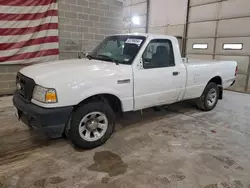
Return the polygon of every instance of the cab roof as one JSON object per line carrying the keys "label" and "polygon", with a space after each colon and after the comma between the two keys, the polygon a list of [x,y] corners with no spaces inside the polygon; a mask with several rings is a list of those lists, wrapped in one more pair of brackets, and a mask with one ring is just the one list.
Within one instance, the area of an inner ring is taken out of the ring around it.
{"label": "cab roof", "polygon": [[179,36],[175,36],[167,35],[158,34],[144,33],[123,33],[119,34],[112,35],[114,36],[123,35],[142,36],[146,37],[159,38],[170,38],[175,37],[179,39],[183,37]]}

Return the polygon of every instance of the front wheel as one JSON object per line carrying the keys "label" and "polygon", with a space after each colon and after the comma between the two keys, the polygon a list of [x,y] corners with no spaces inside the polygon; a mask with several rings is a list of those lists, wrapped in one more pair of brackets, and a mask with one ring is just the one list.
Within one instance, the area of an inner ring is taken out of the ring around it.
{"label": "front wheel", "polygon": [[219,96],[219,88],[217,84],[212,82],[207,85],[202,95],[199,99],[197,99],[196,103],[199,109],[206,111],[210,111],[210,110],[214,109],[218,102]]}
{"label": "front wheel", "polygon": [[78,108],[76,110],[73,115],[70,127],[70,138],[75,145],[85,149],[91,149],[99,146],[103,144],[108,140],[112,133],[114,128],[115,122],[115,116],[113,111],[111,107],[106,103],[101,101],[93,102],[86,104],[84,104]]}

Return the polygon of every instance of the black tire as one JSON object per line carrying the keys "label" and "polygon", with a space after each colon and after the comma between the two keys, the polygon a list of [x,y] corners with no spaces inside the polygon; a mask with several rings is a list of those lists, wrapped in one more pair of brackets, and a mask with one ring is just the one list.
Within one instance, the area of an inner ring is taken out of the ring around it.
{"label": "black tire", "polygon": [[[212,82],[210,83],[208,83],[208,84],[204,90],[202,96],[198,99],[196,101],[197,107],[202,110],[205,111],[210,111],[214,109],[218,102],[219,96],[219,88],[217,84]],[[213,88],[216,92],[216,97],[215,101],[216,100],[214,104],[213,105],[209,105],[208,100],[208,95],[209,93]]]}
{"label": "black tire", "polygon": [[[71,139],[72,143],[78,147],[85,149],[92,149],[104,144],[110,137],[114,129],[115,123],[115,115],[112,109],[109,105],[102,101],[95,101],[88,103],[78,107],[72,116],[72,120],[70,126],[69,138]],[[102,137],[95,141],[87,141],[83,139],[80,135],[79,130],[79,125],[81,121],[84,116],[92,112],[100,112],[106,115],[108,122],[108,126],[106,131]]]}

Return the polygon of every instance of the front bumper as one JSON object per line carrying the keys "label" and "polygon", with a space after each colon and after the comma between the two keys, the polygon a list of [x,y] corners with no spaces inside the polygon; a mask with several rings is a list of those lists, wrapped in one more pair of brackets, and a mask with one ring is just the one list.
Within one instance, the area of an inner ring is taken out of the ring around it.
{"label": "front bumper", "polygon": [[39,132],[44,133],[47,137],[52,138],[56,138],[61,137],[63,133],[68,119],[74,107],[47,108],[43,108],[36,105],[32,103],[27,102],[17,93],[15,93],[13,97],[13,103],[16,108],[17,108],[17,112],[20,119],[22,121],[27,125],[32,128],[36,128]]}

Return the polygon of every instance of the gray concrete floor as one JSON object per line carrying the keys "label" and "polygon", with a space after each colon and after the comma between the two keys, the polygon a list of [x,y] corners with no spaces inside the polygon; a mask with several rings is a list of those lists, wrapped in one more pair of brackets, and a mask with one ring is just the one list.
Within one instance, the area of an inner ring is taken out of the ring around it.
{"label": "gray concrete floor", "polygon": [[160,111],[149,109],[144,111],[143,116],[138,113],[128,113],[117,125],[115,134],[110,138],[106,144],[93,150],[81,150],[74,148],[66,139],[51,140],[49,141],[36,135],[28,130],[26,126],[16,120],[14,116],[10,97],[0,98],[0,188],[44,188],[79,188],[104,187],[115,188],[119,187],[124,188],[129,187],[147,188],[151,187],[194,188],[250,188],[250,96],[231,92],[225,92],[224,100],[218,103],[217,108],[213,111],[206,113],[199,111],[188,102],[172,105]]}

